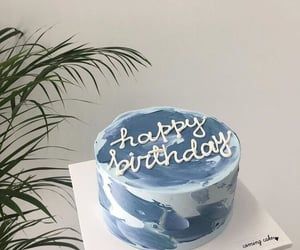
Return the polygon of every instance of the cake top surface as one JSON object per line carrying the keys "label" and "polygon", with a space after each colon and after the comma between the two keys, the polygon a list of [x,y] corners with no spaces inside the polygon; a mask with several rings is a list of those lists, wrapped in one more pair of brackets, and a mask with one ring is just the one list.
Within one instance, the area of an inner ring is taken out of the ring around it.
{"label": "cake top surface", "polygon": [[98,171],[104,171],[115,180],[136,188],[151,188],[178,189],[178,185],[190,188],[214,184],[229,174],[237,167],[240,156],[240,146],[239,141],[235,133],[223,123],[212,117],[208,117],[202,113],[169,107],[159,107],[136,110],[124,113],[116,118],[109,126],[99,133],[95,143],[95,151]]}

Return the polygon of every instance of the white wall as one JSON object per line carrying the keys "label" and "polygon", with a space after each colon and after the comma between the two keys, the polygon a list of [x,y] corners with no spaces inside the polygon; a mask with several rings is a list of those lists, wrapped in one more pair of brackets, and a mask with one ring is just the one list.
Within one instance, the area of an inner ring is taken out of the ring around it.
{"label": "white wall", "polygon": [[[241,178],[284,229],[295,243],[294,249],[300,249],[299,231],[300,221],[300,173],[299,146],[300,134],[299,130],[300,120],[300,1],[258,0],[245,1],[155,0],[112,0],[108,1],[94,0],[46,0],[42,1],[34,0],[21,1],[11,0],[0,2],[0,26],[15,26],[30,32],[39,27],[55,26],[48,34],[46,43],[50,45],[63,39],[68,35],[77,34],[75,41],[88,42],[95,46],[118,45],[133,47],[143,52],[153,63],[153,67],[142,71],[131,79],[123,78],[120,87],[105,82],[102,86],[102,95],[99,99],[91,90],[73,93],[98,102],[99,105],[73,105],[67,110],[78,115],[89,124],[73,124],[62,127],[52,138],[53,142],[77,148],[77,153],[70,154],[71,162],[93,159],[93,142],[97,133],[121,112],[147,106],[170,105],[197,110],[216,116],[226,122],[238,132],[242,143]],[[64,224],[76,225],[76,215],[61,205],[53,204]]]}

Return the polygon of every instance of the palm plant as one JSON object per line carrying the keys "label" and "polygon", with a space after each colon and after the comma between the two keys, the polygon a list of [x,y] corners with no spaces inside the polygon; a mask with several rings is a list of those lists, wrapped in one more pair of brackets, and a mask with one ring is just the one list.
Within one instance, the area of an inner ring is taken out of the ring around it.
{"label": "palm plant", "polygon": [[[28,38],[21,31],[14,28],[2,28],[0,32],[0,249],[11,250],[27,249],[44,246],[58,246],[78,249],[76,242],[81,240],[78,236],[72,237],[64,235],[64,230],[73,230],[69,228],[58,228],[30,237],[23,237],[23,232],[42,223],[55,223],[55,217],[43,202],[40,191],[50,190],[65,197],[66,188],[71,188],[70,177],[63,172],[67,170],[62,167],[56,167],[30,166],[30,161],[43,159],[40,152],[50,147],[62,150],[68,150],[64,147],[47,145],[47,139],[61,123],[69,119],[77,119],[76,117],[56,111],[53,106],[58,104],[63,106],[71,86],[85,86],[85,80],[88,76],[99,94],[99,88],[96,71],[103,77],[110,76],[118,85],[118,73],[123,72],[129,76],[135,73],[139,66],[147,66],[151,63],[139,52],[130,48],[122,47],[103,47],[99,48],[91,47],[85,44],[76,46],[71,37],[52,47],[47,47],[42,44],[41,39],[47,33],[39,31]],[[49,174],[53,171],[62,171],[60,175],[45,177],[39,173],[45,172]]]}

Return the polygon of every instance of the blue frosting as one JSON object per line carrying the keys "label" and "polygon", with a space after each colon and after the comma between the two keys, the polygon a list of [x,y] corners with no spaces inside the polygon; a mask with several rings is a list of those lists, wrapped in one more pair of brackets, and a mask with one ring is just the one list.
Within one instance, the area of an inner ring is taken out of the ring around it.
{"label": "blue frosting", "polygon": [[[132,245],[142,247],[145,249],[177,249],[177,244],[194,241],[209,234],[223,226],[228,218],[231,210],[233,200],[226,206],[226,199],[206,205],[200,205],[203,203],[201,191],[191,194],[199,204],[197,208],[199,215],[191,217],[186,217],[181,216],[172,208],[154,200],[150,202],[134,195],[121,185],[111,180],[110,189],[113,196],[117,202],[126,212],[144,222],[145,226],[142,228],[138,228],[127,225],[125,221],[118,219],[114,216],[104,211],[105,220],[113,234],[131,244]],[[224,182],[224,187],[228,186]]]}
{"label": "blue frosting", "polygon": [[[217,154],[212,154],[208,157],[199,160],[195,159],[189,162],[185,162],[178,164],[173,160],[168,167],[157,166],[150,170],[146,168],[143,161],[140,170],[135,173],[130,170],[126,171],[123,178],[119,178],[131,186],[142,186],[140,187],[150,186],[155,188],[163,186],[167,187],[193,183],[200,184],[198,183],[216,182],[231,172],[239,160],[240,151],[238,139],[234,133],[230,142],[232,154],[230,158],[221,157]],[[125,149],[120,149],[118,145],[109,145],[114,141],[120,138],[120,129],[124,127],[128,130],[128,135],[132,136],[136,138],[141,134],[150,131],[155,135],[158,129],[156,124],[160,122],[163,124],[171,124],[171,120],[182,121],[186,119],[192,120],[195,116],[203,120],[204,115],[200,113],[185,111],[167,107],[168,108],[157,108],[147,109],[125,113],[113,121],[113,123],[104,130],[97,139],[96,143],[100,144],[100,148],[96,145],[97,150],[96,155],[97,161],[101,164],[109,164],[111,157],[109,153],[110,149],[116,150],[118,161],[124,159],[129,159],[129,153],[132,152],[136,155],[144,155],[151,150],[153,145],[161,146],[164,142],[161,140],[134,147],[127,143]],[[168,136],[167,151],[177,151],[179,156],[182,156],[183,152],[189,148],[191,139],[196,139],[199,145],[210,140],[213,135],[217,135],[220,132],[226,133],[230,129],[223,123],[211,117],[207,117],[203,127],[207,135],[203,138],[197,138],[193,136],[193,128],[187,128],[182,131],[183,140],[179,143],[173,130]],[[110,171],[116,171],[113,167]]]}
{"label": "blue frosting", "polygon": [[99,201],[101,205],[105,221],[112,233],[129,244],[140,249],[153,249],[160,250],[169,249],[186,250],[194,248],[206,242],[221,233],[229,220],[233,204],[239,166],[240,150],[238,138],[233,132],[229,144],[232,154],[229,158],[223,157],[218,154],[213,154],[200,160],[193,159],[189,162],[176,163],[172,160],[169,166],[155,166],[150,170],[146,169],[143,161],[139,172],[134,172],[129,169],[123,176],[116,176],[114,167],[107,169],[111,157],[109,153],[110,148],[116,150],[117,160],[128,159],[130,151],[137,155],[144,155],[151,150],[153,145],[162,146],[162,140],[134,147],[127,143],[125,148],[121,149],[116,145],[111,146],[111,142],[120,138],[120,129],[124,127],[128,130],[128,135],[135,137],[150,130],[154,136],[157,132],[157,123],[170,124],[172,120],[178,121],[191,120],[196,116],[200,119],[207,118],[203,126],[206,133],[205,137],[197,139],[193,135],[193,128],[187,128],[182,131],[183,139],[178,141],[173,131],[167,136],[168,141],[165,145],[168,152],[177,151],[180,157],[190,146],[191,139],[196,139],[199,145],[208,141],[212,136],[222,132],[226,134],[229,129],[225,124],[211,117],[207,117],[200,113],[166,107],[164,108],[153,108],[128,112],[118,117],[105,129],[99,134],[95,144],[95,151],[97,163],[99,192]]}

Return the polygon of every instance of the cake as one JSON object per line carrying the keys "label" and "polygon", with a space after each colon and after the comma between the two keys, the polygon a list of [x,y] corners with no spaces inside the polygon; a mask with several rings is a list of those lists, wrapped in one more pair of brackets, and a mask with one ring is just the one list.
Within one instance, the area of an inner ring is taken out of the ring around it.
{"label": "cake", "polygon": [[95,142],[95,151],[97,166],[97,177],[99,189],[99,200],[103,218],[110,231],[120,239],[138,249],[153,249],[158,250],[175,249],[186,250],[196,248],[211,240],[224,230],[231,217],[239,167],[240,151],[240,144],[237,136],[228,126],[214,118],[198,112],[169,107],[156,107],[127,112],[119,116],[99,134]]}

